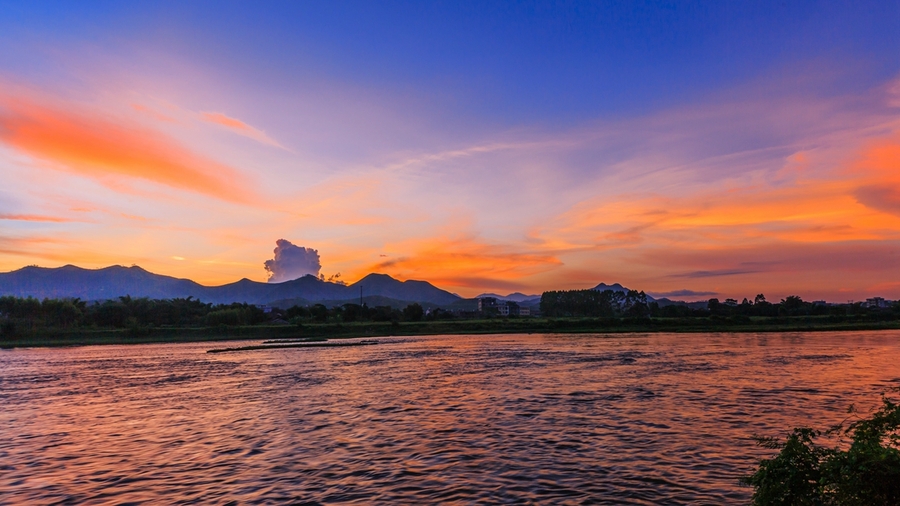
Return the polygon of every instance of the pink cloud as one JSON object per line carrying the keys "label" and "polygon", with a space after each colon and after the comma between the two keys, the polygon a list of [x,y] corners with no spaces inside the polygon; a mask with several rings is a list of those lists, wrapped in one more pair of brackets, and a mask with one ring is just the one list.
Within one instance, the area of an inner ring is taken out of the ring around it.
{"label": "pink cloud", "polygon": [[75,220],[68,218],[60,217],[29,214],[0,214],[0,220],[22,221],[41,222],[52,222],[59,223],[75,221]]}
{"label": "pink cloud", "polygon": [[285,149],[282,145],[270,137],[264,132],[249,125],[244,122],[217,112],[200,112],[201,119],[207,122],[215,124],[226,128],[237,134],[250,138],[264,144],[283,149]]}

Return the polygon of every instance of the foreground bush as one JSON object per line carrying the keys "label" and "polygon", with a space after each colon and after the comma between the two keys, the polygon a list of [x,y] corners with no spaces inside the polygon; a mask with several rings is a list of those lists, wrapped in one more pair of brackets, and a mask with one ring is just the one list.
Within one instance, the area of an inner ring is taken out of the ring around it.
{"label": "foreground bush", "polygon": [[[775,457],[762,460],[756,472],[742,479],[743,483],[754,487],[753,505],[900,505],[900,406],[883,394],[881,407],[868,418],[835,426],[825,432],[807,428],[795,428],[784,442],[771,438],[757,438],[757,443],[766,448],[781,450]],[[819,436],[838,436],[843,444],[836,447],[826,447],[815,443]]]}

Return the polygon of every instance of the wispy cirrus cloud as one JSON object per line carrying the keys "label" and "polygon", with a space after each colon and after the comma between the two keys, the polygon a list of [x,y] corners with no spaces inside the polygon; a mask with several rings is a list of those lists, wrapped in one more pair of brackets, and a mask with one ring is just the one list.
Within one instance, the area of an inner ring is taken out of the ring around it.
{"label": "wispy cirrus cloud", "polygon": [[699,297],[717,295],[719,292],[709,291],[698,291],[687,289],[681,289],[665,292],[651,292],[648,294],[655,298],[682,297]]}
{"label": "wispy cirrus cloud", "polygon": [[15,257],[15,260],[3,258],[4,262],[0,263],[0,268],[5,267],[9,269],[21,267],[21,258],[36,258],[57,261],[64,257],[64,253],[59,251],[57,247],[66,243],[66,241],[56,237],[38,236],[18,237],[0,236],[0,255]]}
{"label": "wispy cirrus cloud", "polygon": [[251,126],[240,120],[218,112],[201,112],[200,117],[203,121],[224,127],[235,133],[257,141],[263,144],[283,149],[287,149],[262,131]]}
{"label": "wispy cirrus cloud", "polygon": [[163,113],[161,113],[154,109],[145,105],[137,103],[131,103],[131,108],[138,112],[146,115],[153,119],[161,122],[172,123],[178,123],[178,120],[171,116]]}
{"label": "wispy cirrus cloud", "polygon": [[693,279],[702,278],[708,278],[726,276],[732,276],[757,273],[761,271],[746,269],[719,269],[717,270],[703,270],[681,273],[670,274],[669,277],[676,278],[689,278]]}
{"label": "wispy cirrus cloud", "polygon": [[2,220],[36,222],[41,222],[62,223],[76,221],[76,220],[70,218],[55,216],[50,216],[30,214],[4,214],[0,213],[0,220]]}

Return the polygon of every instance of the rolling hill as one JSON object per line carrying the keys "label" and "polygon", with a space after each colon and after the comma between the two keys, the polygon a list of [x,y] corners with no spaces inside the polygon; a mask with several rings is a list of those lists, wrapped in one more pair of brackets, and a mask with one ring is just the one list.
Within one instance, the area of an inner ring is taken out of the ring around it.
{"label": "rolling hill", "polygon": [[408,301],[448,306],[461,298],[423,281],[400,281],[383,274],[371,274],[350,285],[342,285],[321,280],[311,275],[281,283],[262,283],[246,279],[220,286],[205,286],[190,280],[155,274],[138,267],[111,266],[99,269],[87,269],[68,265],[56,268],[27,267],[0,275],[0,295],[42,298],[79,298],[85,300],[103,300],[126,296],[162,299],[194,297],[205,302],[218,303],[244,302],[254,304],[267,304],[274,301],[299,300],[310,302],[359,300],[361,289],[363,296],[378,296],[397,301]]}

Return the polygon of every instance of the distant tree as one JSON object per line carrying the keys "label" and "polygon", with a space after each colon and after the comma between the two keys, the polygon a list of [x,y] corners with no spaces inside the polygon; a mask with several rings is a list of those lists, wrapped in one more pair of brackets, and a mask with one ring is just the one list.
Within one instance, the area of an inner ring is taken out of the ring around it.
{"label": "distant tree", "polygon": [[626,295],[623,308],[624,314],[630,317],[646,317],[650,312],[647,302],[646,294],[642,291],[638,292],[634,290],[629,290]]}
{"label": "distant tree", "polygon": [[7,318],[2,318],[0,321],[0,336],[6,338],[10,338],[16,335],[17,328],[16,323],[14,320]]}
{"label": "distant tree", "polygon": [[423,318],[424,314],[424,310],[422,306],[418,303],[414,303],[408,305],[403,311],[403,319],[407,321],[419,321]]}
{"label": "distant tree", "polygon": [[373,321],[380,322],[393,321],[391,322],[399,321],[402,316],[401,312],[389,306],[375,306],[370,312],[372,322]]}
{"label": "distant tree", "polygon": [[452,312],[440,309],[441,308],[434,308],[426,315],[426,319],[430,321],[441,320],[446,320],[454,318],[454,314]]}
{"label": "distant tree", "polygon": [[285,315],[288,319],[301,318],[305,319],[311,317],[310,312],[307,308],[295,305],[285,311]]}
{"label": "distant tree", "polygon": [[316,304],[309,308],[309,311],[314,321],[319,322],[325,322],[328,318],[329,313],[327,307],[322,304]]}
{"label": "distant tree", "polygon": [[[626,294],[609,290],[599,292],[595,290],[570,290],[568,291],[552,291],[544,292],[541,297],[540,310],[543,315],[552,317],[569,316],[584,316],[597,317],[613,316],[617,312],[627,309],[626,302]],[[639,292],[635,292],[632,297],[633,301],[640,298]],[[643,300],[646,302],[646,295]]]}
{"label": "distant tree", "polygon": [[364,319],[363,311],[363,307],[357,304],[351,303],[342,305],[343,309],[341,316],[342,321],[347,322],[351,322],[360,321]]}
{"label": "distant tree", "polygon": [[47,324],[53,326],[69,327],[76,324],[82,316],[82,312],[71,300],[51,299],[45,299],[42,303],[42,309]]}
{"label": "distant tree", "polygon": [[232,308],[227,309],[221,309],[209,312],[205,317],[205,323],[209,326],[217,326],[222,325],[233,326],[244,325],[246,321],[246,315],[240,309]]}
{"label": "distant tree", "polygon": [[125,327],[127,319],[131,316],[127,305],[121,301],[116,301],[108,300],[94,305],[91,312],[94,320],[97,325],[104,327],[116,327],[118,328]]}
{"label": "distant tree", "polygon": [[780,308],[779,313],[793,316],[801,313],[806,309],[806,305],[801,297],[792,295],[784,299],[780,303]]}

